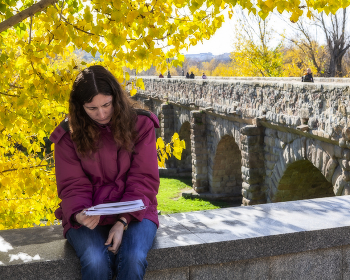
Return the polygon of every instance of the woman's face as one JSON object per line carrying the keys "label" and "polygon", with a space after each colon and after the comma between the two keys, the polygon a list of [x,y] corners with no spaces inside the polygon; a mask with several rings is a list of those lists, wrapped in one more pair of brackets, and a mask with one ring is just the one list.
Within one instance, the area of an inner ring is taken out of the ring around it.
{"label": "woman's face", "polygon": [[113,113],[114,112],[112,103],[113,99],[113,97],[108,95],[99,94],[94,97],[90,103],[85,103],[83,106],[85,111],[91,119],[95,121],[100,124],[106,124],[111,120]]}

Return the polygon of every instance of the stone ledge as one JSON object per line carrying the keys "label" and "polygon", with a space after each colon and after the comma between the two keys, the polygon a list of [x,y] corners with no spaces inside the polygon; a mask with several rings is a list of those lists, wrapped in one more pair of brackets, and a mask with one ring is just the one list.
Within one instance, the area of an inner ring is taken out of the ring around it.
{"label": "stone ledge", "polygon": [[[208,266],[228,264],[234,262],[251,261],[259,258],[274,257],[327,249],[337,248],[350,245],[350,240],[348,236],[350,229],[350,196],[337,197],[241,207],[186,213],[174,214],[160,217],[161,226],[157,233],[153,247],[149,253],[148,258],[149,266],[147,275],[154,275],[159,271],[175,269],[182,275],[188,275],[188,269],[197,270]],[[60,226],[51,226],[36,228],[0,231],[0,274],[2,279],[79,279],[80,275],[78,260],[73,250],[61,236],[62,230]],[[187,277],[177,279],[191,279]]]}

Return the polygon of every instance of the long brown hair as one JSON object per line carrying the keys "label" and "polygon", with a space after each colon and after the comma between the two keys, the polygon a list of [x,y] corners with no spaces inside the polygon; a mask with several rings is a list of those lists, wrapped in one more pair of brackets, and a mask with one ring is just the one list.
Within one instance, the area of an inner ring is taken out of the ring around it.
{"label": "long brown hair", "polygon": [[77,151],[84,156],[92,153],[97,150],[100,131],[98,124],[89,117],[85,111],[83,105],[92,101],[95,96],[99,94],[107,95],[114,97],[112,102],[114,110],[110,123],[114,139],[118,145],[131,152],[133,147],[133,144],[137,136],[135,125],[137,117],[133,104],[116,79],[109,71],[102,66],[96,65],[85,69],[79,73],[74,82],[69,101],[69,124],[72,132],[71,137],[77,147]]}

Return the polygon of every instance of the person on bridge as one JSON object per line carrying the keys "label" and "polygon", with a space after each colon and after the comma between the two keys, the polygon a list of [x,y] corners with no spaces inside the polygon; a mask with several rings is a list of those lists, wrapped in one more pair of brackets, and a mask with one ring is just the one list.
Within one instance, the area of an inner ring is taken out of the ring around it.
{"label": "person on bridge", "polygon": [[302,82],[314,82],[314,81],[311,70],[310,68],[307,68],[307,70],[304,76],[302,76]]}
{"label": "person on bridge", "polygon": [[191,71],[190,78],[190,79],[194,79],[195,77],[194,73],[192,72]]}
{"label": "person on bridge", "polygon": [[203,79],[207,79],[207,75],[206,77],[205,73],[203,73],[202,78]]}
{"label": "person on bridge", "polygon": [[190,78],[190,76],[188,72],[186,74],[186,78]]}
{"label": "person on bridge", "polygon": [[159,78],[164,78],[164,75],[163,77],[162,73],[160,73]]}
{"label": "person on bridge", "polygon": [[[82,279],[112,279],[116,274],[118,279],[128,280],[133,279],[143,279],[147,265],[146,256],[151,247],[159,225],[156,198],[159,186],[159,177],[155,130],[159,125],[157,117],[151,112],[136,108],[113,75],[105,67],[94,65],[80,72],[74,82],[69,101],[69,116],[51,133],[50,140],[55,143],[55,166],[58,196],[62,201],[55,213],[56,218],[62,221],[64,235],[75,250],[80,260]],[[145,206],[144,210],[116,215],[96,216],[89,216],[84,213],[87,208],[104,203],[130,201],[142,199]]]}

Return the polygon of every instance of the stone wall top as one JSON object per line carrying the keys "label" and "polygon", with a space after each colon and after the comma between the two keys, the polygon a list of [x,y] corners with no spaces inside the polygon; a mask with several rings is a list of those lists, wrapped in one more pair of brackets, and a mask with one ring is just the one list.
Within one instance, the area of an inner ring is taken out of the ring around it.
{"label": "stone wall top", "polygon": [[342,137],[342,129],[347,128],[350,112],[350,104],[349,89],[350,79],[324,78],[315,78],[315,83],[303,83],[294,78],[246,78],[238,77],[222,78],[196,79],[192,80],[181,77],[166,78],[162,79],[149,77],[142,77],[145,85],[145,90],[138,93],[153,98],[158,98],[176,104],[198,110],[209,110],[214,113],[244,119],[263,118],[266,124],[295,129],[301,125],[307,124],[311,135],[338,142]]}
{"label": "stone wall top", "polygon": [[[350,225],[350,196],[335,197],[268,204],[244,207],[238,207],[160,216],[160,226],[154,244],[147,257],[149,264],[147,271],[151,271],[182,267],[216,264],[274,256],[349,245],[350,243],[348,236]],[[62,226],[51,226],[34,228],[0,231],[0,271],[1,279],[79,279],[80,269],[79,262],[71,246],[62,238]]]}

